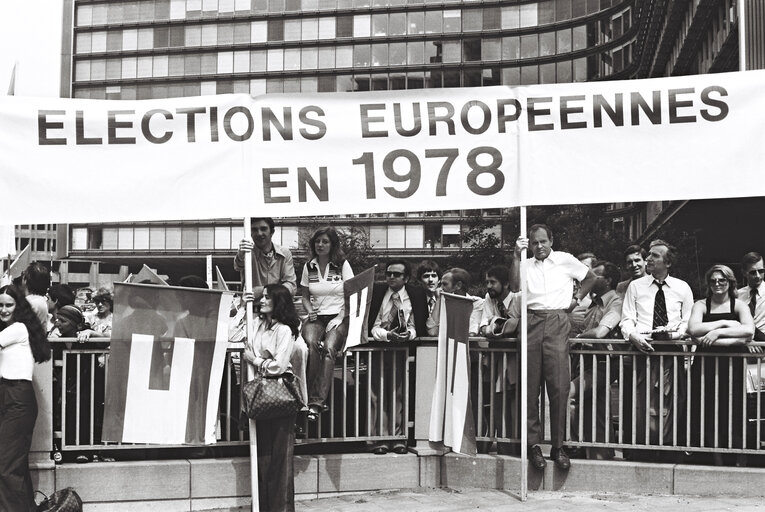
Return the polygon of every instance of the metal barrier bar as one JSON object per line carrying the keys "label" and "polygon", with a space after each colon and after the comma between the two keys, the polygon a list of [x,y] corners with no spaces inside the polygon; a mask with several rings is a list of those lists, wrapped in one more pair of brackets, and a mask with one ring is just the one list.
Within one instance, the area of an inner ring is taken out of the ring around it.
{"label": "metal barrier bar", "polygon": [[[571,379],[579,384],[574,409],[568,408],[566,429],[572,445],[581,447],[751,454],[763,453],[762,364],[765,354],[697,352],[684,351],[685,342],[645,355],[618,340],[575,340],[588,346],[571,348],[572,359],[579,362],[580,373]],[[337,361],[327,403],[329,408],[316,424],[300,419],[306,433],[296,441],[300,444],[406,440],[411,419],[409,403],[418,391],[413,386],[411,365],[417,364],[409,345],[371,344],[351,349]],[[54,368],[62,370],[54,404],[54,425],[60,425],[61,449],[68,451],[103,449],[137,450],[148,445],[115,445],[100,443],[100,415],[104,413],[101,397],[109,377],[107,364],[101,369],[97,362],[102,355],[108,362],[108,348],[95,348],[75,343],[61,351]],[[510,388],[507,381],[518,365],[517,343],[513,340],[471,342],[472,376],[478,441],[520,444],[519,419],[520,385]],[[221,392],[219,445],[247,445],[247,433],[238,428],[238,383],[232,351],[228,351]],[[547,403],[542,390],[540,420],[546,431]],[[658,369],[659,381],[651,383],[651,368]],[[657,415],[652,425],[650,412],[652,405]],[[665,404],[673,418],[664,417]],[[613,350],[605,351],[603,345],[611,343]],[[373,399],[378,406],[373,415]],[[403,431],[396,434],[397,423]],[[401,378],[398,385],[392,376]],[[747,359],[755,359],[748,367]],[[646,429],[639,433],[638,425]]]}

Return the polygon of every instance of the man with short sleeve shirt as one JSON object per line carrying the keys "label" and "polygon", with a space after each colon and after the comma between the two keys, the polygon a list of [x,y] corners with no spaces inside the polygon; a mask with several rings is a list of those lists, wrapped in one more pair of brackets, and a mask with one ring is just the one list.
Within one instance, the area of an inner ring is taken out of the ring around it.
{"label": "man with short sleeve shirt", "polygon": [[[614,378],[616,371],[606,376],[607,355],[596,355],[593,362],[593,355],[587,354],[581,357],[574,355],[574,363],[578,368],[572,382],[575,405],[571,418],[571,427],[572,437],[576,440],[606,442],[605,433],[611,422],[606,420],[606,404],[609,397],[608,380]],[[582,331],[576,334],[576,338],[595,339],[611,338],[617,332],[621,317],[622,297],[615,291],[620,277],[620,272],[617,266],[609,262],[599,261],[594,264],[592,271],[596,279],[591,291],[592,301],[585,314],[581,327]],[[614,449],[587,448],[588,457],[599,459],[610,459],[614,457]],[[611,344],[582,343],[581,346],[593,352],[607,352],[613,349]],[[595,439],[592,438],[593,381],[598,383],[595,391],[596,421]],[[579,434],[579,419],[581,413],[582,419],[582,435]],[[615,438],[612,433],[609,438],[609,442],[614,442]]]}
{"label": "man with short sleeve shirt", "polygon": [[[566,428],[566,415],[570,382],[568,335],[571,329],[568,314],[590,290],[596,278],[590,269],[569,253],[552,251],[553,233],[545,224],[535,224],[529,230],[529,239],[519,237],[515,247],[511,277],[511,290],[517,291],[520,287],[520,265],[523,251],[530,248],[533,255],[524,261],[527,282],[528,326],[527,359],[528,373],[527,400],[528,442],[530,449],[529,459],[533,467],[541,471],[546,464],[539,445],[542,441],[542,429],[539,412],[539,398],[543,378],[545,383],[550,404],[551,458],[558,468],[566,470],[570,467],[569,457],[563,448]],[[574,296],[574,279],[582,284]]]}
{"label": "man with short sleeve shirt", "polygon": [[[747,304],[754,319],[755,327],[754,341],[765,341],[765,283],[763,279],[765,276],[765,267],[762,256],[756,252],[749,252],[743,257],[742,264],[742,273],[748,285],[738,290],[738,299]],[[759,347],[750,347],[759,352]]]}
{"label": "man with short sleeve shirt", "polygon": [[240,272],[242,283],[244,279],[244,255],[247,250],[252,251],[252,263],[253,295],[256,303],[262,295],[264,287],[269,284],[283,284],[293,296],[297,289],[297,283],[292,254],[289,250],[272,242],[272,237],[275,230],[275,224],[272,218],[251,218],[251,237],[243,239],[240,243],[238,251],[234,259],[234,269]]}
{"label": "man with short sleeve shirt", "polygon": [[[672,437],[674,389],[672,381],[674,358],[664,358],[663,375],[657,358],[650,367],[650,375],[646,374],[648,355],[657,348],[671,351],[679,348],[670,341],[684,338],[693,303],[692,291],[687,283],[668,274],[676,258],[676,249],[667,242],[658,239],[651,242],[646,260],[646,270],[649,274],[630,283],[625,294],[620,325],[623,337],[647,356],[635,358],[636,386],[636,400],[635,407],[637,443],[658,444],[660,431],[665,443],[671,443]],[[659,411],[660,398],[659,394],[660,388],[659,383],[663,378],[664,384],[663,410]],[[646,411],[646,379],[650,380],[650,406]],[[683,390],[678,389],[678,411],[685,399]],[[646,439],[645,424],[646,415],[650,416],[648,439]],[[678,382],[684,381],[683,368],[678,368]]]}

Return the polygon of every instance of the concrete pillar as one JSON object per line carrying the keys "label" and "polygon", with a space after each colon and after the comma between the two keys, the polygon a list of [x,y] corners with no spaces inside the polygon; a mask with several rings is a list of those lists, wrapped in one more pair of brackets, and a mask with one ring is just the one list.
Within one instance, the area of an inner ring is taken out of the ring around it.
{"label": "concrete pillar", "polygon": [[415,447],[411,450],[421,456],[443,455],[449,450],[440,443],[428,442],[433,391],[436,376],[437,342],[422,342],[417,346],[415,359],[416,367],[414,431]]}
{"label": "concrete pillar", "polygon": [[38,413],[34,429],[29,459],[34,489],[40,490],[49,496],[55,489],[55,466],[50,456],[53,446],[52,441],[53,437],[52,426],[53,399],[52,392],[52,373],[53,361],[51,360],[35,365],[33,377],[33,386],[35,390],[38,408]]}

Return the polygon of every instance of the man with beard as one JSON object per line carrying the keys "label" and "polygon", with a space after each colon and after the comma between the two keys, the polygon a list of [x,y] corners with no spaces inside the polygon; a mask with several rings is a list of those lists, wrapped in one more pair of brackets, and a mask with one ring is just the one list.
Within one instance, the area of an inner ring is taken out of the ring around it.
{"label": "man with beard", "polygon": [[510,270],[504,266],[494,266],[487,270],[485,280],[487,294],[484,300],[483,310],[480,325],[479,333],[488,338],[509,337],[515,333],[520,319],[520,294],[510,292]]}
{"label": "man with beard", "polygon": [[[530,248],[533,255],[525,259],[528,305],[528,335],[527,348],[528,382],[527,391],[528,409],[527,413],[528,429],[529,459],[532,466],[540,472],[546,465],[540,446],[542,439],[542,426],[540,420],[539,402],[543,379],[546,387],[550,405],[550,423],[552,447],[550,457],[559,469],[566,470],[570,469],[570,460],[563,447],[566,433],[566,415],[570,383],[569,351],[568,336],[571,328],[568,314],[574,309],[589,292],[595,280],[595,276],[589,268],[568,252],[553,251],[553,233],[545,224],[535,224],[529,228],[529,238],[519,237],[514,250],[510,284],[511,291],[520,290],[520,269],[523,253]],[[574,279],[580,282],[579,290],[574,295]]]}
{"label": "man with beard", "polygon": [[616,288],[616,293],[623,297],[630,283],[634,280],[642,277],[646,274],[645,267],[646,263],[645,260],[647,253],[643,248],[638,245],[631,245],[623,252],[625,266],[630,278],[623,281],[619,282]]}
{"label": "man with beard", "polygon": [[[510,270],[504,266],[495,266],[488,269],[485,276],[485,284],[487,289],[481,322],[480,333],[489,339],[505,338],[515,335],[520,320],[521,302],[520,294],[510,292]],[[517,383],[519,374],[517,350],[496,354],[495,365],[496,384],[494,388],[494,416],[495,434],[500,438],[518,438],[520,434],[519,400]],[[497,452],[501,455],[518,455],[518,447],[502,441],[498,441]],[[517,347],[517,342],[510,341],[513,345]],[[503,419],[503,401],[505,414]]]}

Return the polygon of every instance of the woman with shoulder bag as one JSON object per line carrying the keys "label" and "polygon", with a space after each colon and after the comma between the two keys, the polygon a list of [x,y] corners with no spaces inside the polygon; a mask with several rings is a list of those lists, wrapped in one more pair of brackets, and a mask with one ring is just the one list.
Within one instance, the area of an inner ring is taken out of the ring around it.
{"label": "woman with shoulder bag", "polygon": [[[287,288],[280,284],[272,284],[266,286],[260,302],[260,317],[255,319],[253,340],[246,344],[243,355],[246,361],[254,366],[256,371],[267,377],[275,377],[292,371],[290,361],[294,344],[299,332],[300,323],[290,293]],[[258,464],[258,481],[260,510],[269,511],[294,511],[294,490],[293,457],[295,437],[295,427],[296,412],[286,416],[256,421]],[[244,299],[253,300],[250,295]]]}
{"label": "woman with shoulder bag", "polygon": [[28,459],[38,408],[32,381],[35,362],[40,363],[51,358],[51,350],[43,326],[24,296],[15,286],[5,286],[0,289],[0,510],[17,512],[32,511],[36,510]]}

